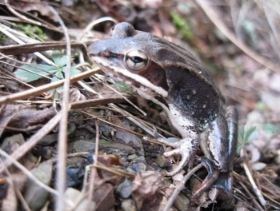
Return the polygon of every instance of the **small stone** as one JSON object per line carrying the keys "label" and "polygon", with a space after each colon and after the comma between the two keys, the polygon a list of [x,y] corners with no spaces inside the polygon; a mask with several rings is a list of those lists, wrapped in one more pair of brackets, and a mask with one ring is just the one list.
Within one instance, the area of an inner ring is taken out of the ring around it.
{"label": "small stone", "polygon": [[[82,210],[92,211],[96,210],[96,205],[93,201],[89,201],[85,196],[84,198],[84,194],[77,190],[72,188],[68,188],[65,192],[65,196],[66,200],[67,200],[73,203],[74,206],[76,205],[77,201],[79,203],[77,207],[75,207],[75,210],[76,211],[84,211]],[[70,206],[72,205],[66,204],[66,210],[72,210],[74,207]],[[82,201],[79,200],[83,199],[82,200]]]}
{"label": "small stone", "polygon": [[75,143],[73,145],[73,151],[76,152],[86,152],[93,151],[95,147],[95,143],[91,141],[90,141],[78,140],[80,141],[75,141]]}
{"label": "small stone", "polygon": [[[39,210],[44,206],[47,201],[49,193],[43,188],[35,183],[33,180],[29,179],[26,186],[27,188],[24,194],[24,198],[31,210]],[[31,173],[38,179],[43,183],[46,185],[49,185],[52,177],[52,162],[47,161],[42,163],[37,167],[33,169],[32,169]]]}
{"label": "small stone", "polygon": [[129,199],[127,200],[122,201],[122,202],[121,206],[123,211],[137,211],[137,209],[134,202],[132,201],[134,200]]}
{"label": "small stone", "polygon": [[127,180],[125,180],[120,184],[119,185],[117,188],[117,192],[121,197],[126,199],[130,197],[132,193],[132,183],[131,181],[126,179]]}

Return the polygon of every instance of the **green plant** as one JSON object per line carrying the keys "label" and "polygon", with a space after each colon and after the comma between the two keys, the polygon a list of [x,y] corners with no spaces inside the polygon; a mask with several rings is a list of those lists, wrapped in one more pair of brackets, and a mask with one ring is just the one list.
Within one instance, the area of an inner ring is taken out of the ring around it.
{"label": "green plant", "polygon": [[190,25],[183,16],[182,16],[178,13],[174,11],[172,11],[170,15],[171,15],[172,22],[175,26],[183,38],[184,39],[191,41],[193,38],[193,33]]}
{"label": "green plant", "polygon": [[[47,78],[51,80],[51,81],[55,81],[60,80],[64,78],[64,69],[66,65],[66,56],[64,55],[59,54],[55,54],[51,57],[55,65],[54,66],[46,64],[34,64],[36,63],[29,64],[25,64],[19,67],[14,73],[16,77],[26,82],[32,82],[42,78]],[[72,76],[76,75],[81,72],[73,66],[70,70],[71,77]]]}
{"label": "green plant", "polygon": [[245,128],[246,127],[241,127],[239,130],[238,138],[237,153],[239,154],[241,149],[247,144],[250,142],[250,139],[252,135],[256,130],[256,128],[254,125],[253,127]]}
{"label": "green plant", "polygon": [[18,29],[25,33],[25,34],[31,38],[33,38],[40,41],[44,41],[47,40],[47,36],[44,32],[40,27],[28,24],[17,24],[16,27]]}

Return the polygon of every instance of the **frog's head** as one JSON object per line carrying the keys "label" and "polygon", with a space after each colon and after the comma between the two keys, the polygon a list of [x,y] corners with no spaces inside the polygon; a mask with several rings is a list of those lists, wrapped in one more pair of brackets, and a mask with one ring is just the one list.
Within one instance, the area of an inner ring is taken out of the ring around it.
{"label": "frog's head", "polygon": [[180,56],[180,52],[172,47],[174,44],[152,35],[152,34],[135,30],[131,24],[124,22],[118,24],[113,28],[111,37],[107,39],[97,41],[90,45],[89,49],[89,53],[92,59],[100,65],[115,71],[129,77],[129,74],[135,80],[141,83],[139,76],[146,79],[156,86],[160,87],[165,90],[167,90],[166,69],[167,66],[173,65],[177,62],[183,62],[184,58]]}
{"label": "frog's head", "polygon": [[122,23],[116,24],[112,31],[112,35],[110,38],[96,41],[89,46],[89,54],[94,61],[106,69],[112,70],[117,73],[129,78],[155,91],[153,87],[154,86],[167,92],[169,86],[175,82],[180,75],[176,70],[188,72],[196,77],[201,79],[207,83],[212,83],[199,60],[191,51],[174,44],[166,40],[145,32],[135,30],[131,24],[124,22]]}

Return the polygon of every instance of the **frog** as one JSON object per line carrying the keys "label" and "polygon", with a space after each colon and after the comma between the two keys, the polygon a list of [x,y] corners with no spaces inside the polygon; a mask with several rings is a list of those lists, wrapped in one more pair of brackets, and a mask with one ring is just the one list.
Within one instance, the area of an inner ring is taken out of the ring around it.
{"label": "frog", "polygon": [[[229,194],[232,189],[232,179],[231,174],[233,166],[233,161],[236,149],[238,124],[237,126],[237,111],[234,106],[226,105],[225,100],[213,80],[208,70],[198,57],[190,48],[186,48],[150,33],[136,30],[130,23],[124,22],[115,25],[112,30],[111,36],[94,42],[88,48],[89,56],[94,61],[103,69],[113,72],[150,90],[156,95],[160,96],[164,101],[162,105],[167,114],[172,125],[178,132],[182,139],[171,142],[161,137],[159,141],[173,147],[173,149],[164,153],[166,157],[176,156],[181,155],[180,163],[171,171],[166,174],[169,176],[173,176],[182,170],[195,156],[200,148],[206,149],[205,156],[201,161],[208,173],[198,190],[193,194],[193,198],[197,197],[207,190],[215,187]],[[203,143],[201,140],[202,134],[207,137]],[[151,99],[153,95],[148,95],[147,99]]]}

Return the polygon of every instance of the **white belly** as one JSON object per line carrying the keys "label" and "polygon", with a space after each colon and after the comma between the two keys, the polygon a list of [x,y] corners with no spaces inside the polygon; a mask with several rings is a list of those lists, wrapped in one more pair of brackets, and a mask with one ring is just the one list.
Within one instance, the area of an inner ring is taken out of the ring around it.
{"label": "white belly", "polygon": [[198,134],[194,131],[190,129],[195,127],[194,122],[190,119],[186,117],[174,106],[170,104],[169,105],[169,112],[170,110],[169,117],[171,122],[173,126],[180,134],[183,138],[188,138],[192,139],[196,138]]}

